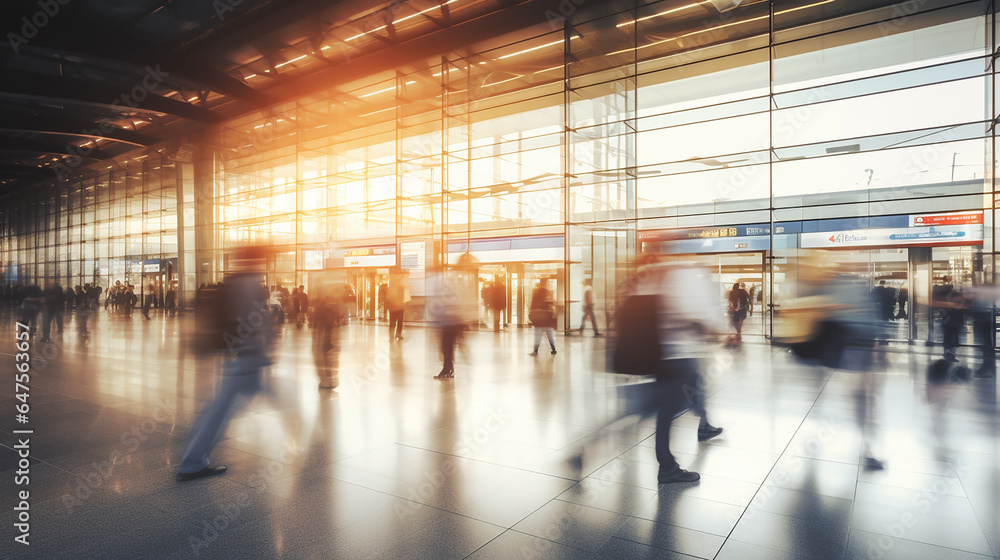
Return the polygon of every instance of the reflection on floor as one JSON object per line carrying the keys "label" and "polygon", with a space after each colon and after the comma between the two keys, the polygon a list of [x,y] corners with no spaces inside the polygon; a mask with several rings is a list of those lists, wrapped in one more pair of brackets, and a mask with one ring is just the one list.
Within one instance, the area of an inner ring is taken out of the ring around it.
{"label": "reflection on floor", "polygon": [[[36,344],[30,388],[30,548],[13,542],[15,438],[13,382],[2,397],[4,516],[3,558],[716,558],[990,558],[1000,554],[1000,454],[995,379],[977,380],[955,389],[948,407],[935,416],[925,401],[923,346],[892,351],[880,391],[879,432],[861,434],[855,424],[850,374],[819,372],[793,363],[785,352],[754,343],[739,353],[721,351],[706,361],[712,421],[726,428],[724,436],[706,443],[696,441],[697,420],[687,415],[676,421],[671,442],[681,464],[702,474],[700,483],[657,487],[652,421],[617,424],[586,456],[581,480],[566,463],[578,441],[602,427],[618,407],[614,385],[623,381],[602,372],[604,339],[578,336],[558,338],[559,355],[530,358],[530,331],[469,333],[452,381],[434,381],[440,363],[431,329],[407,328],[404,341],[390,344],[385,325],[345,326],[340,343],[340,389],[318,390],[307,330],[286,329],[269,376],[269,391],[243,407],[212,457],[231,468],[224,476],[177,484],[173,476],[195,416],[213,394],[214,363],[191,356],[182,340],[190,319],[119,320],[102,312],[91,339],[80,340],[71,321],[61,339],[47,350]],[[858,464],[864,437],[888,466],[883,472],[865,472]],[[14,377],[13,343],[7,342],[0,357],[0,370],[8,381]],[[12,319],[5,314],[2,337],[13,341]],[[944,447],[935,444],[935,426],[944,434]]]}

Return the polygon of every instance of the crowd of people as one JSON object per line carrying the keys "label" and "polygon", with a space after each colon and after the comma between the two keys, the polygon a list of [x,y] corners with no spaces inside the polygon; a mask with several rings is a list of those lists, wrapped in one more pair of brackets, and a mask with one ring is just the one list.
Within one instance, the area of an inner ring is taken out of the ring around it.
{"label": "crowd of people", "polygon": [[[626,405],[616,422],[627,416],[656,416],[656,451],[659,483],[692,482],[700,476],[681,468],[670,451],[670,426],[675,416],[690,408],[699,419],[697,437],[701,442],[719,436],[724,430],[709,423],[701,360],[721,340],[738,347],[742,342],[742,324],[752,311],[755,294],[737,281],[721,301],[708,271],[692,263],[664,262],[659,255],[645,254],[637,262],[621,295],[627,301],[643,300],[635,309],[646,312],[647,319],[632,317],[620,309],[609,318],[618,336],[607,343],[610,352],[635,352],[638,339],[649,340],[655,365],[642,373],[653,380],[641,387],[642,393],[624,392]],[[210,464],[208,457],[229,416],[239,402],[260,390],[261,370],[271,363],[271,352],[286,323],[311,327],[312,349],[320,388],[333,389],[339,385],[338,359],[340,327],[350,318],[350,286],[342,282],[319,282],[308,295],[303,284],[290,290],[279,284],[265,286],[264,260],[259,249],[246,249],[233,256],[234,268],[220,284],[201,284],[195,296],[198,350],[222,353],[222,377],[215,401],[201,413],[176,477],[181,481],[222,473],[226,467]],[[859,428],[874,434],[874,411],[879,383],[878,368],[886,322],[906,316],[905,298],[882,282],[870,290],[861,278],[837,273],[828,263],[802,258],[797,270],[803,306],[789,306],[785,314],[814,317],[785,343],[807,364],[857,373],[854,394]],[[968,378],[968,368],[952,368],[968,316],[983,353],[976,377],[995,376],[993,337],[993,303],[1000,294],[995,288],[978,287],[959,291],[946,275],[933,287],[932,310],[939,315],[944,357],[928,369],[928,401],[939,402],[947,383]],[[434,378],[443,381],[455,379],[455,354],[465,333],[480,322],[475,287],[479,281],[476,264],[460,260],[456,267],[429,269],[427,279],[426,318],[438,330],[442,367]],[[81,335],[86,336],[88,319],[100,308],[102,287],[88,284],[70,289],[53,282],[44,289],[34,286],[5,290],[3,298],[20,302],[20,321],[50,340],[54,323],[57,333],[63,333],[66,312],[75,311]],[[555,332],[558,322],[552,277],[538,280],[530,295],[528,318],[533,329],[532,357],[537,357],[544,339],[552,355],[557,355]],[[141,301],[130,283],[117,282],[104,293],[103,309],[126,318],[139,306],[147,320],[154,305],[175,311],[178,296],[172,287],[161,300],[155,284],[148,284]],[[396,275],[378,288],[388,316],[390,342],[403,340],[403,319],[410,297],[406,275]],[[505,319],[507,292],[501,279],[488,282],[478,294],[493,314],[495,331]],[[595,336],[600,336],[592,281],[583,281],[583,316],[578,332],[583,333],[588,320]],[[874,455],[866,438],[863,466],[869,469],[883,469],[883,462]],[[589,441],[569,461],[578,467],[583,464]]]}

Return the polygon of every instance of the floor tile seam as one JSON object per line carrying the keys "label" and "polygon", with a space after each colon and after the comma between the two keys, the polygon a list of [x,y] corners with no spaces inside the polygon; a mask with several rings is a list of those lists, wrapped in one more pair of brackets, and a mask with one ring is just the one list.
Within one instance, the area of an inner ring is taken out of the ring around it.
{"label": "floor tile seam", "polygon": [[[750,504],[754,501],[764,485],[763,481],[758,487],[738,518],[734,524],[733,527],[725,537],[727,543],[731,537],[733,532],[742,520],[750,508]],[[793,441],[804,423],[806,418],[815,406],[815,401],[813,405],[803,418],[792,437]],[[779,459],[785,455],[791,445],[791,439],[779,455]],[[774,466],[772,466],[763,480],[766,481],[771,475],[777,465],[777,461]],[[832,376],[828,375],[823,383],[823,387],[820,392],[822,395],[822,390],[828,385]],[[855,483],[855,493],[856,491],[856,481]],[[723,547],[726,546],[724,542]],[[746,544],[752,544],[751,542]],[[853,515],[853,508],[852,513]]]}
{"label": "floor tile seam", "polygon": [[[956,551],[984,558],[990,558],[990,556],[971,551],[950,546],[902,537],[898,537],[891,535],[886,535],[863,529],[851,527],[851,533],[860,532],[880,536],[885,536],[892,539],[905,541],[920,545]],[[994,558],[1000,558],[994,551],[991,556]],[[991,546],[988,539],[986,545]],[[848,551],[850,546],[850,538],[848,544]]]}
{"label": "floor tile seam", "polygon": [[[795,559],[808,560],[807,558],[791,551],[758,544],[740,540],[738,539],[731,539],[734,542],[743,544],[772,551],[776,553],[794,557]],[[726,543],[727,543],[731,540],[727,537],[720,550],[715,556],[716,559],[724,548]],[[842,558],[846,555],[847,547],[845,543],[845,549],[840,558]]]}
{"label": "floor tile seam", "polygon": [[491,541],[498,539],[508,532],[516,533],[528,537],[545,541],[560,546],[576,550],[588,555],[592,554],[591,552],[565,543],[561,543],[553,540],[510,528],[507,528],[505,531],[472,553],[464,557],[466,559],[470,558],[476,554],[480,550],[486,547]]}
{"label": "floor tile seam", "polygon": [[994,547],[994,543],[988,538],[988,534],[983,523],[982,518],[977,509],[975,504],[969,496],[958,470],[954,464],[952,464],[953,469],[955,469],[958,480],[966,499],[968,500],[971,507],[976,518],[976,521],[991,552],[994,557],[1000,558],[1000,550]]}
{"label": "floor tile seam", "polygon": [[697,530],[666,523],[661,523],[651,520],[647,520],[643,518],[633,518],[638,520],[650,521],[657,524],[664,525],[702,534],[711,537],[722,539],[722,541],[719,545],[719,550],[710,557],[681,551],[674,548],[669,548],[652,544],[635,539],[619,535],[621,527],[612,534],[611,539],[617,539],[650,547],[659,550],[671,552],[693,558],[704,560],[711,560],[720,552],[726,541],[725,537]]}
{"label": "floor tile seam", "polygon": [[[665,522],[655,519],[650,519],[628,514],[622,514],[628,516],[629,518],[626,523],[636,520],[649,522],[658,525],[673,527],[688,532],[698,533],[698,534],[719,539],[722,539],[723,542],[720,547],[725,543],[727,537],[709,532],[682,526],[671,523]],[[618,537],[626,540],[632,540],[622,537]],[[636,543],[641,541],[632,541]],[[644,545],[648,543],[640,543]],[[681,551],[673,551],[677,553]]]}
{"label": "floor tile seam", "polygon": [[[410,448],[433,453],[459,459],[463,459],[487,465],[515,470],[527,473],[539,475],[557,479],[578,482],[580,480],[539,472],[523,467],[516,467],[464,456],[427,449],[407,443],[396,442],[393,444]],[[603,468],[607,463],[598,467]],[[562,449],[557,450],[552,451],[557,452]]]}

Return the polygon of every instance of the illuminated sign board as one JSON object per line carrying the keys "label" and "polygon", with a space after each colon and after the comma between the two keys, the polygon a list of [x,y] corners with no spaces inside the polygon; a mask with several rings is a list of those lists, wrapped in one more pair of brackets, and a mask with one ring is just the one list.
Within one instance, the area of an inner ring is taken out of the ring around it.
{"label": "illuminated sign board", "polygon": [[977,245],[983,243],[983,224],[965,224],[961,225],[932,226],[904,228],[878,228],[842,231],[802,233],[800,237],[800,248],[835,248],[893,246],[935,246],[958,245]]}
{"label": "illuminated sign board", "polygon": [[381,246],[379,247],[365,247],[346,249],[344,251],[344,267],[383,267],[396,265],[396,246]]}

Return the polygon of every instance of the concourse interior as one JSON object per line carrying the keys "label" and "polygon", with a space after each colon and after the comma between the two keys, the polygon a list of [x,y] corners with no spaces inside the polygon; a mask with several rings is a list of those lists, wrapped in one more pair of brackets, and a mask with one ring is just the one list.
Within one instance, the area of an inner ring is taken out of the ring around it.
{"label": "concourse interior", "polygon": [[[309,329],[286,324],[267,372],[267,390],[240,406],[211,459],[230,468],[224,475],[180,483],[173,479],[197,413],[214,397],[215,362],[190,352],[191,314],[128,319],[101,311],[92,325],[90,339],[79,338],[74,320],[48,345],[32,342],[30,494],[31,547],[22,547],[5,538],[0,548],[2,558],[493,558],[848,559],[985,559],[1000,556],[1000,431],[995,378],[973,379],[933,407],[926,402],[925,371],[940,347],[889,345],[877,376],[877,430],[860,431],[855,422],[854,373],[824,371],[798,364],[787,351],[753,342],[734,352],[715,345],[703,361],[711,422],[726,428],[721,437],[698,443],[697,420],[689,412],[674,422],[670,444],[681,466],[702,474],[698,483],[657,485],[652,419],[608,424],[622,405],[615,388],[626,379],[604,372],[605,338],[558,335],[558,354],[530,358],[531,330],[470,331],[458,352],[455,380],[433,380],[441,364],[434,329],[407,327],[402,341],[391,343],[385,325],[354,321],[340,329],[337,390],[318,389]],[[19,460],[5,423],[0,478],[8,496]],[[566,462],[595,431],[604,437],[588,448],[579,473]],[[869,473],[859,465],[865,441],[887,468]],[[10,341],[15,317],[5,310],[0,334]],[[0,367],[5,378],[14,379],[13,359],[5,352]],[[11,527],[16,513],[5,507],[3,526]],[[965,350],[958,358],[974,367],[977,358]],[[15,399],[5,398],[0,407],[13,415]]]}

